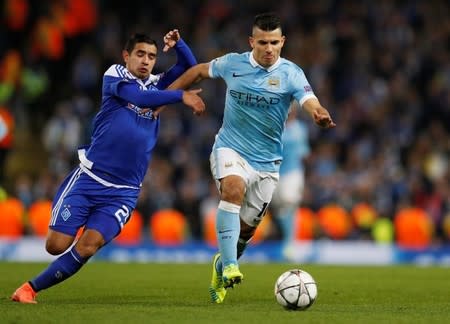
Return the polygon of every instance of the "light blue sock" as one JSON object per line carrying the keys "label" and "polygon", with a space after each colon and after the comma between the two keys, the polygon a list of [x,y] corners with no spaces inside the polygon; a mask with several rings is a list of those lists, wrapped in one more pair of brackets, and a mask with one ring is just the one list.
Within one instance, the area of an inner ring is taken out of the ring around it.
{"label": "light blue sock", "polygon": [[237,264],[237,247],[240,231],[240,220],[239,215],[240,207],[241,206],[224,201],[220,201],[216,218],[216,231],[219,249],[221,256],[221,262],[224,267],[230,264]]}
{"label": "light blue sock", "polygon": [[293,207],[287,207],[283,208],[280,215],[279,220],[281,226],[283,241],[284,244],[288,244],[293,242],[295,235],[294,237],[295,228],[294,224],[295,216],[296,209]]}
{"label": "light blue sock", "polygon": [[[237,259],[239,260],[250,241],[250,240],[247,241],[243,239],[239,238],[238,240],[237,247]],[[216,271],[220,273],[222,273],[223,266],[222,263],[221,257],[219,257],[216,263]]]}

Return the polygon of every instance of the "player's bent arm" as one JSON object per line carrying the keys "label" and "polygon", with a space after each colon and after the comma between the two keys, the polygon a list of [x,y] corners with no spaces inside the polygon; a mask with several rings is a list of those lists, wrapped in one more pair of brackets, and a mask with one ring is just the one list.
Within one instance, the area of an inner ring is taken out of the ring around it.
{"label": "player's bent arm", "polygon": [[324,128],[331,128],[336,126],[331,117],[327,109],[322,106],[317,98],[313,97],[308,99],[303,103],[302,108],[306,110],[310,115],[316,124]]}
{"label": "player's bent arm", "polygon": [[205,105],[202,99],[197,95],[201,90],[201,89],[185,91],[181,90],[163,90],[143,91],[138,88],[135,84],[122,82],[117,89],[117,95],[123,99],[142,108],[156,107],[168,104],[182,102],[193,110],[195,114],[201,114],[205,109]]}
{"label": "player's bent arm", "polygon": [[189,46],[180,38],[178,42],[176,43],[175,48],[177,55],[177,61],[178,59],[177,65],[180,65],[186,69],[193,66],[198,63],[197,62],[197,61]]}
{"label": "player's bent arm", "polygon": [[156,87],[159,89],[164,89],[173,82],[179,77],[189,68],[193,66],[197,63],[196,59],[191,50],[185,42],[180,38],[176,44],[175,48],[177,55],[177,63],[168,70],[161,79],[158,83]]}
{"label": "player's bent arm", "polygon": [[121,82],[117,87],[116,94],[119,97],[126,100],[131,103],[140,107],[156,107],[168,104],[177,103],[183,101],[183,91],[179,90],[162,90],[144,91],[138,88],[136,84],[132,83],[125,82]]}
{"label": "player's bent arm", "polygon": [[190,68],[184,73],[167,88],[168,90],[179,89],[185,89],[194,83],[195,83],[207,78],[210,78],[209,71],[209,63],[202,63],[194,66]]}

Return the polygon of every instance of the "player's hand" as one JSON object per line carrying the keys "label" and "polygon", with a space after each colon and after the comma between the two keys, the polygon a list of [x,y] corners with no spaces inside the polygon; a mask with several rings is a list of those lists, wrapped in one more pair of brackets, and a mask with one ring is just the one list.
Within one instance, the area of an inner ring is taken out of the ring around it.
{"label": "player's hand", "polygon": [[143,115],[150,111],[151,110],[153,109],[149,108],[143,108],[139,111],[139,115]]}
{"label": "player's hand", "polygon": [[321,107],[316,109],[313,112],[313,118],[316,124],[321,127],[324,128],[332,128],[336,126],[329,113],[326,109],[325,109]]}
{"label": "player's hand", "polygon": [[178,29],[174,29],[174,30],[169,31],[163,38],[165,46],[164,45],[163,52],[167,52],[170,48],[174,47],[180,38],[180,35]]}
{"label": "player's hand", "polygon": [[203,90],[201,89],[195,89],[193,90],[183,91],[183,103],[190,107],[193,111],[195,115],[201,115],[205,110],[205,104],[202,99],[198,94]]}
{"label": "player's hand", "polygon": [[166,108],[166,105],[158,107],[157,108],[153,110],[153,117],[156,119],[161,112]]}

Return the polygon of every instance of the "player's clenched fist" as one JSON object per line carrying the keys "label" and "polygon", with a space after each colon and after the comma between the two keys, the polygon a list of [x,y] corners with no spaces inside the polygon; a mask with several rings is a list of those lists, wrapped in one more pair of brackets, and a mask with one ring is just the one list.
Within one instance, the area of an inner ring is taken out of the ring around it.
{"label": "player's clenched fist", "polygon": [[169,31],[163,38],[165,46],[164,45],[163,52],[167,52],[170,48],[174,47],[175,45],[181,37],[177,28],[173,30]]}

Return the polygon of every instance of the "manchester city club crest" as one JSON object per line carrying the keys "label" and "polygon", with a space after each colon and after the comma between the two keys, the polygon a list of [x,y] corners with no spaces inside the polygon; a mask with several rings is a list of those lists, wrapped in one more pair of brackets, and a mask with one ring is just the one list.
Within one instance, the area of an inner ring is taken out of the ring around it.
{"label": "manchester city club crest", "polygon": [[268,84],[269,88],[275,89],[279,89],[280,87],[280,78],[278,77],[270,77],[268,80]]}

